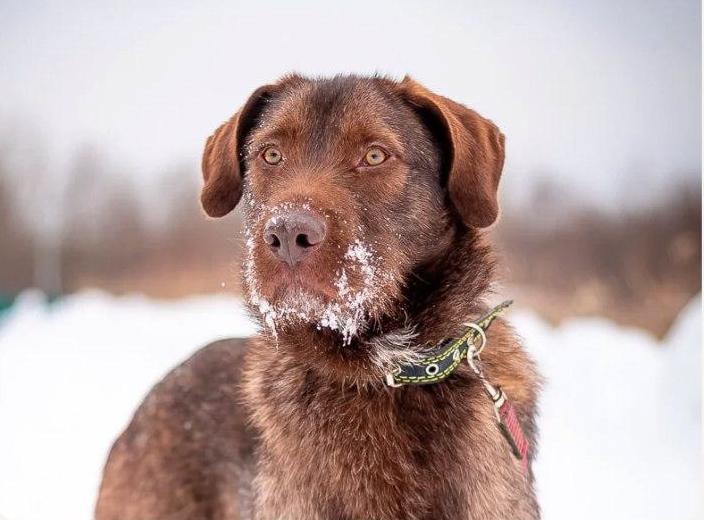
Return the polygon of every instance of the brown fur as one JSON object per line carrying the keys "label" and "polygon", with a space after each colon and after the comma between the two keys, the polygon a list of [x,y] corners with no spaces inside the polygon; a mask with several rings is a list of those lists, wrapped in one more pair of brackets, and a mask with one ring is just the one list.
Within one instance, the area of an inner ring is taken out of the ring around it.
{"label": "brown fur", "polygon": [[[291,76],[257,90],[242,110],[216,131],[205,146],[203,205],[208,214],[219,217],[233,209],[243,194],[248,251],[244,271],[251,312],[262,324],[262,334],[247,341],[231,340],[207,346],[156,386],[114,446],[107,463],[96,512],[98,520],[201,519],[534,519],[539,517],[531,470],[526,476],[498,430],[492,406],[472,372],[464,365],[444,383],[418,387],[388,388],[383,383],[384,372],[402,360],[418,355],[431,344],[464,331],[463,323],[482,314],[492,278],[492,255],[481,231],[498,217],[497,189],[504,158],[504,138],[495,125],[468,108],[433,93],[407,77],[400,83],[381,78],[338,77],[320,81]],[[483,360],[488,377],[509,394],[535,452],[535,403],[539,377],[509,326],[500,319],[491,327]],[[260,238],[265,221],[290,206],[303,207],[327,219],[327,240],[294,269],[278,261]],[[346,290],[365,296],[346,339],[337,326],[284,314],[285,304],[302,305],[301,298],[346,307],[337,283],[344,272]],[[373,294],[363,292],[371,274],[345,256],[345,249],[358,242],[373,251]],[[368,167],[358,162],[369,145],[382,146],[390,155],[380,166]],[[272,143],[281,150],[285,160],[274,167],[261,160],[261,150]]]}

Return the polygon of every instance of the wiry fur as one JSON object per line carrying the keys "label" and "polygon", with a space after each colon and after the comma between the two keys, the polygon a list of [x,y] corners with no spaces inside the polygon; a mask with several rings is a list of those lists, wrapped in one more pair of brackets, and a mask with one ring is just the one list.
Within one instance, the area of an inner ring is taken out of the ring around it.
{"label": "wiry fur", "polygon": [[[493,258],[481,229],[495,220],[498,210],[496,192],[503,163],[503,137],[494,124],[463,106],[427,90],[409,78],[399,83],[383,78],[338,77],[325,81],[291,76],[257,90],[242,110],[209,139],[204,156],[204,209],[215,217],[232,210],[243,193],[248,251],[244,271],[250,311],[262,325],[262,333],[248,341],[230,340],[206,347],[156,385],[114,447],[107,463],[96,512],[97,520],[197,519],[329,519],[536,519],[539,515],[530,467],[536,442],[535,411],[539,377],[510,327],[501,318],[492,325],[482,359],[487,377],[508,394],[533,448],[526,475],[497,427],[493,407],[473,373],[464,365],[442,384],[388,388],[382,377],[398,363],[416,359],[440,340],[462,333],[466,321],[482,315],[493,278]],[[322,215],[327,221],[326,241],[293,270],[282,266],[261,241],[263,222],[292,205]],[[389,148],[393,157],[372,170],[355,166],[371,141]],[[261,162],[258,153],[273,141],[287,159],[276,169]],[[347,254],[359,242],[366,250]]]}
{"label": "wiry fur", "polygon": [[369,350],[372,363],[377,369],[381,373],[385,374],[391,372],[397,367],[403,364],[416,363],[422,359],[422,355],[414,345],[414,341],[418,335],[415,331],[414,327],[407,325],[405,327],[386,333],[371,337],[366,343],[365,347]]}

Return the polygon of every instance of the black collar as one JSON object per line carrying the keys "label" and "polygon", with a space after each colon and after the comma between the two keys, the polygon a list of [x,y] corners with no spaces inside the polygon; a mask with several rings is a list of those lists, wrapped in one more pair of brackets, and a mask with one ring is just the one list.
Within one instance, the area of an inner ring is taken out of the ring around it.
{"label": "black collar", "polygon": [[[433,349],[418,361],[401,365],[392,373],[386,374],[386,382],[389,386],[396,387],[407,385],[421,385],[441,382],[451,375],[461,363],[463,359],[478,356],[486,344],[486,337],[485,332],[491,324],[513,301],[502,302],[483,317],[474,322],[467,323],[467,329],[461,337],[443,340]],[[476,340],[480,340],[478,346]]]}
{"label": "black collar", "polygon": [[396,387],[407,385],[422,385],[440,382],[452,374],[465,358],[470,368],[482,385],[485,392],[492,401],[499,429],[507,441],[513,454],[520,462],[525,475],[529,474],[529,456],[530,444],[522,428],[515,409],[502,389],[490,383],[483,372],[479,356],[486,344],[486,331],[497,316],[501,314],[512,302],[506,301],[494,308],[487,314],[475,322],[466,323],[468,328],[461,337],[442,341],[430,352],[417,362],[403,364],[395,371],[386,375],[386,382],[389,386]]}

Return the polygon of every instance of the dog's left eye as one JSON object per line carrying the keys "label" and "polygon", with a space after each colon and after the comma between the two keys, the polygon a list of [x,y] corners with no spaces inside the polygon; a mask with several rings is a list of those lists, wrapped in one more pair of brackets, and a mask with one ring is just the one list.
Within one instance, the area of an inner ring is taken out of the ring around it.
{"label": "dog's left eye", "polygon": [[366,153],[363,160],[364,165],[369,166],[376,166],[382,164],[388,158],[388,154],[382,149],[378,147],[371,147]]}

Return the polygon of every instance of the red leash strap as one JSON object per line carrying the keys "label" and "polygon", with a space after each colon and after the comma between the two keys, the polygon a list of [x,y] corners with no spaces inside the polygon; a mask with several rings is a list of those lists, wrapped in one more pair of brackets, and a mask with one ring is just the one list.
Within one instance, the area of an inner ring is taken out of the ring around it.
{"label": "red leash strap", "polygon": [[520,460],[524,473],[528,474],[528,458],[530,446],[519,421],[515,409],[502,389],[491,384],[486,378],[481,367],[479,355],[486,344],[486,336],[484,330],[476,324],[467,324],[478,331],[481,342],[478,348],[473,344],[469,345],[466,358],[470,367],[482,384],[487,394],[493,402],[500,430],[507,441],[515,457]]}
{"label": "red leash strap", "polygon": [[503,404],[497,407],[500,428],[504,436],[507,440],[511,448],[513,453],[521,462],[524,472],[528,473],[528,461],[529,445],[519,421],[514,406],[504,397]]}

